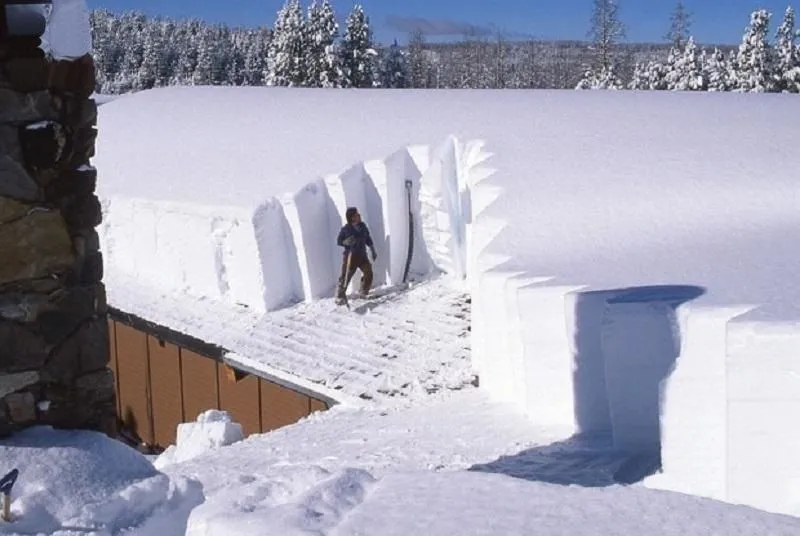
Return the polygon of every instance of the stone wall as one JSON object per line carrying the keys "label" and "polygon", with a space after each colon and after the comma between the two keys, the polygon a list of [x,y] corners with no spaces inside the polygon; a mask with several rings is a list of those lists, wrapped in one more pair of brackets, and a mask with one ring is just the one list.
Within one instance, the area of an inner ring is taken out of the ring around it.
{"label": "stone wall", "polygon": [[95,227],[101,222],[101,208],[95,194],[96,172],[89,164],[95,148],[97,106],[90,98],[96,79],[90,55],[71,61],[48,60],[39,48],[39,39],[7,39],[0,34],[0,436],[37,423],[63,428],[87,428],[115,434],[116,420],[114,377],[108,368],[109,356],[107,309],[102,276],[102,259]]}

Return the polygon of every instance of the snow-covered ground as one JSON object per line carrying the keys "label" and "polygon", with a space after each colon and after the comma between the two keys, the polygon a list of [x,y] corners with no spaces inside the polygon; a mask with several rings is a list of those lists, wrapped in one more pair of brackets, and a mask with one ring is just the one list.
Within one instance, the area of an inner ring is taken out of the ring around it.
{"label": "snow-covered ground", "polygon": [[54,432],[46,428],[31,430],[2,446],[3,459],[22,470],[12,501],[13,524],[0,524],[0,534],[119,534],[145,536],[259,534],[293,535],[450,534],[558,535],[639,534],[694,536],[751,534],[792,535],[800,532],[800,519],[684,495],[616,484],[613,479],[632,461],[611,450],[611,440],[602,437],[551,444],[560,432],[536,426],[507,406],[489,401],[483,393],[475,389],[456,393],[441,393],[405,408],[355,408],[344,406],[312,415],[297,424],[218,449],[201,433],[187,434],[193,454],[181,463],[157,462],[163,472],[157,472],[145,458],[126,446],[88,432]]}

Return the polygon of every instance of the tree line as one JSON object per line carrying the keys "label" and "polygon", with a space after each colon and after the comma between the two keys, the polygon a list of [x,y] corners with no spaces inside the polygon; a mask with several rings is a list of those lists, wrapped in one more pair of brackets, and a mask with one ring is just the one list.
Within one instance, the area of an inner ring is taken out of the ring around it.
{"label": "tree line", "polygon": [[764,9],[754,11],[738,48],[725,52],[716,46],[711,50],[699,48],[691,34],[691,18],[682,1],[678,1],[666,37],[672,42],[666,61],[653,61],[636,63],[632,74],[627,81],[621,76],[616,51],[619,42],[625,35],[625,28],[619,17],[619,6],[617,0],[595,0],[590,35],[595,53],[576,89],[688,90],[693,91],[786,92],[800,94],[800,48],[793,7],[789,6],[777,28],[774,41],[770,41],[770,25],[772,14]]}
{"label": "tree line", "polygon": [[755,11],[739,47],[715,46],[711,51],[701,50],[690,34],[691,17],[679,1],[664,44],[624,43],[625,29],[616,0],[595,0],[587,42],[563,41],[511,40],[500,32],[492,36],[473,33],[454,43],[428,42],[421,30],[410,33],[407,45],[401,47],[396,41],[388,46],[375,42],[369,18],[362,6],[355,5],[340,28],[330,0],[314,0],[304,10],[299,0],[287,0],[272,26],[242,28],[206,23],[196,19],[182,20],[147,16],[137,11],[118,14],[98,9],[90,14],[99,93],[115,94],[173,85],[283,86],[341,88],[435,88],[672,89],[764,91],[797,91],[800,86],[800,51],[794,26],[794,12],[788,8],[773,45],[768,39],[770,14],[763,10]]}

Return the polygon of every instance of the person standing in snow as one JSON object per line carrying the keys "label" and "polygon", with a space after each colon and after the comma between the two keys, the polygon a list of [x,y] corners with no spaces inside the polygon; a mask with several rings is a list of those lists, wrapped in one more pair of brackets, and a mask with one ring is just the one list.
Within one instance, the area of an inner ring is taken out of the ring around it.
{"label": "person standing in snow", "polygon": [[[345,214],[346,224],[341,228],[337,240],[337,245],[344,248],[341,275],[339,281],[337,298],[341,300],[345,297],[347,285],[357,269],[361,270],[362,276],[360,295],[365,298],[371,288],[373,279],[373,271],[371,262],[367,255],[367,247],[369,247],[373,263],[378,257],[368,227],[362,220],[356,207],[349,207]],[[348,265],[348,256],[350,257]]]}

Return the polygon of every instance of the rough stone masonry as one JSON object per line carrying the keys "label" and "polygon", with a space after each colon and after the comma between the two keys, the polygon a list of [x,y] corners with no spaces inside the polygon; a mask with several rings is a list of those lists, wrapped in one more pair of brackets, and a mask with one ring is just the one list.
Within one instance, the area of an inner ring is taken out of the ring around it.
{"label": "rough stone masonry", "polygon": [[89,164],[95,149],[97,106],[90,97],[95,87],[95,68],[90,55],[69,61],[46,58],[38,38],[9,37],[0,19],[0,137],[0,438],[30,425],[45,424],[60,428],[94,429],[115,435],[116,407],[113,373],[108,369],[109,355],[107,308],[102,277],[102,259],[95,227],[101,222],[101,206],[95,194],[96,172]]}

